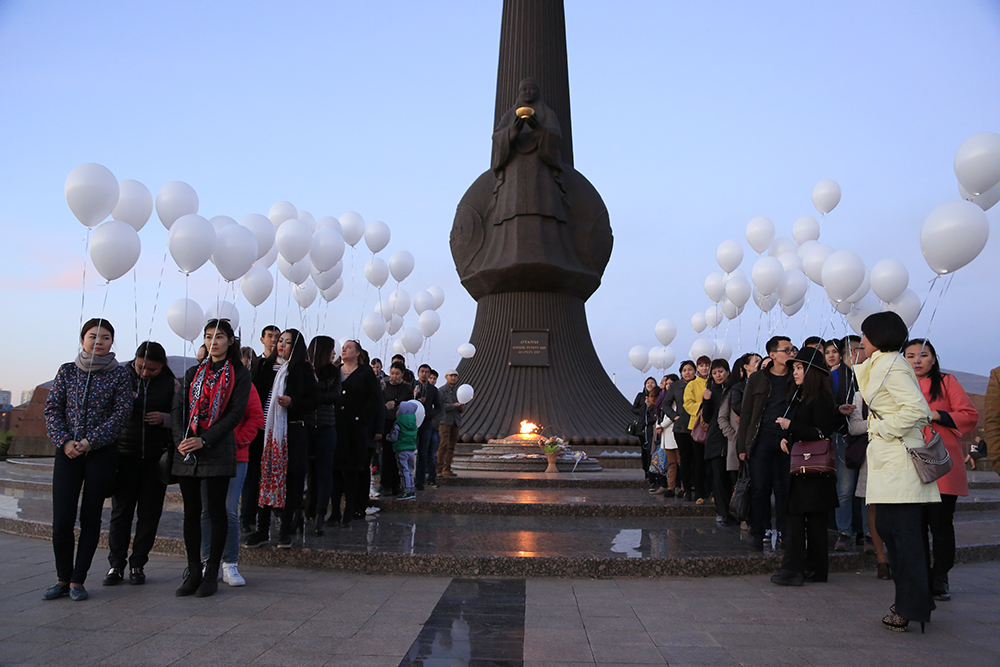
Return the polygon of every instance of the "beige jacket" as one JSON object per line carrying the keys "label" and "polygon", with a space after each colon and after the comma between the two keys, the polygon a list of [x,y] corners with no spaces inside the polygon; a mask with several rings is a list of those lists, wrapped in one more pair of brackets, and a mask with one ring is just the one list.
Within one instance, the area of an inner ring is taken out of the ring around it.
{"label": "beige jacket", "polygon": [[940,502],[937,484],[924,484],[918,476],[906,449],[900,438],[910,447],[921,447],[924,443],[922,430],[931,420],[930,410],[922,394],[913,369],[901,354],[877,352],[864,363],[853,366],[862,393],[871,413],[868,420],[869,442],[866,459],[868,470],[866,500],[868,504],[894,504]]}

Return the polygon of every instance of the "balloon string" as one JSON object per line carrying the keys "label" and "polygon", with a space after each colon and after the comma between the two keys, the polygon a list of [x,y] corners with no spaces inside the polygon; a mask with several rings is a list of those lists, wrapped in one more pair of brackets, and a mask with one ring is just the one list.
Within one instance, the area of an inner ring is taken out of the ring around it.
{"label": "balloon string", "polygon": [[[941,290],[929,320],[927,330],[924,337],[926,339],[930,339],[930,333],[936,313],[948,290],[954,277],[954,273],[952,273],[944,284]],[[937,282],[937,276],[933,281]],[[930,301],[930,293],[927,300]]]}
{"label": "balloon string", "polygon": [[81,307],[79,328],[82,329],[84,319],[86,287],[86,281],[87,259],[89,255],[89,244],[91,232],[91,228],[88,226],[85,242],[85,247],[81,287]]}
{"label": "balloon string", "polygon": [[[100,316],[97,325],[98,333],[105,321],[105,317],[108,295],[110,288],[110,280],[105,283],[105,293]],[[82,406],[86,405],[87,398],[89,391],[89,386],[93,369],[92,361],[88,369],[83,391],[82,398],[78,405]],[[79,430],[82,424],[78,422],[74,425],[74,440],[80,440],[80,435]],[[88,242],[89,240],[89,228],[88,230]],[[83,326],[81,322],[81,330]]]}
{"label": "balloon string", "polygon": [[161,269],[152,311],[147,339],[148,340],[152,338],[152,333],[158,301],[163,280],[168,250],[168,246],[164,251],[163,259],[161,265]]}
{"label": "balloon string", "polygon": [[278,287],[279,283],[278,278],[278,270],[277,261],[275,261],[274,270],[274,280],[272,290],[273,295],[274,299],[274,311],[273,318],[272,322],[276,324],[277,320],[278,291]]}
{"label": "balloon string", "polygon": [[134,319],[135,341],[136,349],[138,349],[138,308],[137,285],[137,272],[135,268],[133,268],[133,288],[134,310]]}

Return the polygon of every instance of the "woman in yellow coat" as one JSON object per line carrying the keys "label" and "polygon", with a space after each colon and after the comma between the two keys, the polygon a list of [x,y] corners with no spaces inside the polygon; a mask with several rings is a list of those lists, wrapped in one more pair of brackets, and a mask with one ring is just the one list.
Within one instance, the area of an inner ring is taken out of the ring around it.
{"label": "woman in yellow coat", "polygon": [[867,317],[862,325],[862,349],[868,360],[853,367],[861,391],[870,409],[868,422],[869,442],[867,453],[868,476],[866,497],[869,504],[876,505],[876,527],[887,548],[896,590],[895,603],[882,622],[888,630],[905,632],[910,621],[919,622],[922,630],[935,606],[930,590],[929,571],[923,535],[924,504],[941,501],[937,485],[922,483],[906,450],[924,445],[922,430],[931,422],[931,413],[912,368],[900,352],[908,339],[907,328],[899,316],[891,312],[883,312]]}

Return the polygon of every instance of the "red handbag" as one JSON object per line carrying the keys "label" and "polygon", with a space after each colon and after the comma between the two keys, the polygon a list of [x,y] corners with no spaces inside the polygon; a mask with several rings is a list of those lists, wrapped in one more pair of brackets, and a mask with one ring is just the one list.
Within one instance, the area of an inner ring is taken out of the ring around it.
{"label": "red handbag", "polygon": [[794,475],[815,474],[836,474],[835,450],[828,438],[819,440],[794,442],[790,450],[790,473]]}

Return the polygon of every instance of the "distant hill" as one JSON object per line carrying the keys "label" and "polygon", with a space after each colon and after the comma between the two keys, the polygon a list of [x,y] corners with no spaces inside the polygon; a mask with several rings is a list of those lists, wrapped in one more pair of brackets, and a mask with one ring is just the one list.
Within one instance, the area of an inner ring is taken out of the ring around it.
{"label": "distant hill", "polygon": [[958,371],[942,369],[942,372],[953,375],[959,382],[968,394],[985,395],[989,378],[985,376]]}

